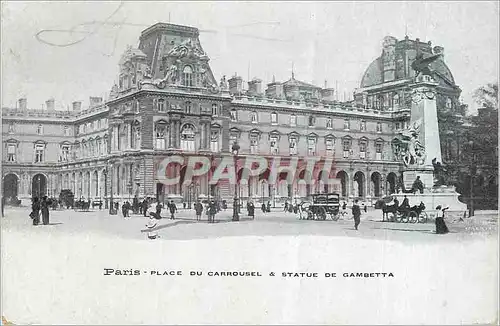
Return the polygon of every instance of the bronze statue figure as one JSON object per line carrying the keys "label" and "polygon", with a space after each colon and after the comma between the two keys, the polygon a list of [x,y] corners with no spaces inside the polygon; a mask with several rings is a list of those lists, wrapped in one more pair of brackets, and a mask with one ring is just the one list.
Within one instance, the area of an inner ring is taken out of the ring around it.
{"label": "bronze statue figure", "polygon": [[417,55],[411,66],[413,70],[417,72],[416,76],[420,75],[419,74],[432,76],[431,75],[432,71],[430,70],[429,65],[436,60],[441,56],[441,54],[437,54],[429,56],[430,57],[424,58],[424,57],[422,52],[421,52],[417,54]]}

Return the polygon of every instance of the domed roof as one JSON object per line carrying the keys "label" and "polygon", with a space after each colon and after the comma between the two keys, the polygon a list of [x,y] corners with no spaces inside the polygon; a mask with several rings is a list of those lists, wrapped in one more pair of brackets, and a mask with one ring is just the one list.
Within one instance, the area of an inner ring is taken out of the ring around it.
{"label": "domed roof", "polygon": [[[394,37],[386,37],[384,40],[384,47],[394,46],[396,54],[392,58],[399,57],[403,58],[406,57],[411,61],[415,54],[415,50],[414,46],[417,42],[420,45],[425,57],[427,57],[433,54],[431,48],[424,48],[428,44],[423,43],[418,40],[414,41],[406,39],[396,42]],[[372,62],[365,71],[361,80],[360,87],[363,88],[383,83],[383,59],[381,55]],[[451,86],[456,86],[454,78],[450,70],[442,58],[437,59],[430,64],[430,69],[434,72],[434,76],[441,84],[445,84]],[[408,78],[411,76],[404,76],[404,68],[401,66],[403,62],[395,62],[396,72],[396,80]],[[444,50],[440,47],[435,47],[438,54]]]}
{"label": "domed roof", "polygon": [[361,87],[368,87],[374,85],[379,84],[383,82],[382,75],[382,58],[380,57],[376,59],[369,65],[364,74],[361,81]]}

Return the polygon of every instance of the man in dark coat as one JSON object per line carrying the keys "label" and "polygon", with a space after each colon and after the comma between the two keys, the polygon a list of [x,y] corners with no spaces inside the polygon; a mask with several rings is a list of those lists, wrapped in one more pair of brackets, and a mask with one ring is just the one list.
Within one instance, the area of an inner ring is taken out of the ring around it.
{"label": "man in dark coat", "polygon": [[161,201],[158,201],[156,206],[155,208],[155,212],[157,216],[157,219],[161,219],[161,212],[163,207],[160,202]]}
{"label": "man in dark coat", "polygon": [[174,220],[175,218],[175,213],[177,210],[177,208],[174,202],[172,200],[169,205],[169,209],[171,214],[171,218],[170,219]]}
{"label": "man in dark coat", "polygon": [[215,216],[217,212],[217,210],[216,203],[213,201],[211,201],[208,208],[209,212],[209,223],[214,223],[215,221]]}
{"label": "man in dark coat", "polygon": [[261,208],[262,212],[265,213],[267,212],[266,204],[264,203],[262,203]]}
{"label": "man in dark coat", "polygon": [[248,212],[248,216],[249,216],[253,219],[254,219],[255,211],[255,207],[253,203],[254,202],[248,202],[247,207]]}
{"label": "man in dark coat", "polygon": [[201,216],[203,212],[203,206],[200,201],[199,199],[195,204],[194,206],[196,214],[196,218],[198,222],[199,221],[201,220]]}
{"label": "man in dark coat", "polygon": [[34,197],[32,200],[32,211],[30,214],[30,216],[33,220],[33,225],[38,225],[40,221],[39,217],[40,211],[40,205],[38,197]]}
{"label": "man in dark coat", "polygon": [[145,218],[146,216],[147,218],[147,213],[149,206],[149,205],[146,199],[144,199],[142,203],[142,212]]}
{"label": "man in dark coat", "polygon": [[271,212],[271,205],[269,201],[267,204],[267,212]]}
{"label": "man in dark coat", "polygon": [[50,202],[48,201],[46,196],[44,196],[41,203],[41,209],[42,219],[43,225],[48,225],[49,223],[49,210]]}
{"label": "man in dark coat", "polygon": [[352,212],[355,223],[355,229],[358,230],[358,227],[360,223],[361,210],[358,204],[358,200],[356,199],[352,207]]}

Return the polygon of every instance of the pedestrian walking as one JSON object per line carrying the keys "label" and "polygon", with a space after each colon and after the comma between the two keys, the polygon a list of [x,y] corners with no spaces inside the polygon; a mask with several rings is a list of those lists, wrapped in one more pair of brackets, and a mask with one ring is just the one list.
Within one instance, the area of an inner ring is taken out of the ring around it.
{"label": "pedestrian walking", "polygon": [[253,203],[253,202],[250,201],[247,205],[248,215],[250,217],[253,219],[254,219],[255,211],[255,207]]}
{"label": "pedestrian walking", "polygon": [[284,206],[284,211],[287,212],[288,210],[288,201],[285,201]]}
{"label": "pedestrian walking", "polygon": [[436,230],[436,234],[445,234],[449,232],[448,228],[444,220],[445,211],[450,208],[448,207],[444,208],[440,205],[439,204],[436,208],[436,215],[435,222]]}
{"label": "pedestrian walking", "polygon": [[145,198],[142,203],[142,212],[145,217],[147,217],[147,213],[149,206],[148,202]]}
{"label": "pedestrian walking", "polygon": [[47,196],[45,196],[42,198],[41,207],[41,212],[43,225],[48,225],[49,223],[49,210],[50,202],[47,198]]}
{"label": "pedestrian walking", "polygon": [[196,220],[199,221],[201,220],[201,216],[203,212],[203,206],[200,201],[199,199],[195,204]]}
{"label": "pedestrian walking", "polygon": [[265,203],[262,203],[261,208],[262,212],[265,213],[267,212],[267,208]]}
{"label": "pedestrian walking", "polygon": [[156,206],[155,209],[156,217],[157,219],[161,219],[162,218],[161,215],[162,208],[163,208],[160,202],[158,201]]}
{"label": "pedestrian walking", "polygon": [[171,218],[170,219],[174,220],[175,218],[175,214],[177,210],[177,208],[174,202],[172,200],[169,205],[169,209],[171,214]]}
{"label": "pedestrian walking", "polygon": [[209,205],[208,209],[209,213],[209,223],[214,223],[215,221],[215,216],[217,209],[216,205],[214,201],[212,201]]}
{"label": "pedestrian walking", "polygon": [[356,199],[352,207],[352,212],[355,223],[355,229],[358,230],[358,227],[360,223],[361,210],[358,204],[358,200]]}
{"label": "pedestrian walking", "polygon": [[40,205],[38,197],[34,197],[32,200],[32,211],[30,214],[30,216],[33,221],[33,225],[35,226],[39,224],[40,220]]}
{"label": "pedestrian walking", "polygon": [[267,212],[271,212],[271,205],[269,201],[267,204]]}

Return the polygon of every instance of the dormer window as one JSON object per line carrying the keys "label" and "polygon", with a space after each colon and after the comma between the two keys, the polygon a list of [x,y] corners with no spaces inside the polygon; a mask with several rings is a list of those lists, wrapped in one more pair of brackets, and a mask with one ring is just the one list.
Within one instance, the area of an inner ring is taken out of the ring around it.
{"label": "dormer window", "polygon": [[360,122],[360,131],[366,131],[366,121],[362,120]]}
{"label": "dormer window", "polygon": [[315,118],[314,116],[310,116],[309,119],[309,127],[314,127],[315,125]]}
{"label": "dormer window", "polygon": [[271,115],[271,124],[277,124],[278,122],[278,117],[276,112],[272,112]]}
{"label": "dormer window", "polygon": [[333,127],[333,122],[332,118],[327,118],[326,124],[326,128],[328,129],[332,129]]}
{"label": "dormer window", "polygon": [[182,81],[184,86],[192,87],[193,85],[193,69],[189,66],[185,66],[183,70],[183,79]]}
{"label": "dormer window", "polygon": [[185,113],[187,114],[191,114],[192,112],[192,103],[190,102],[186,102],[185,105]]}
{"label": "dormer window", "polygon": [[350,121],[347,119],[345,119],[344,122],[344,130],[349,130],[350,128]]}
{"label": "dormer window", "polygon": [[258,112],[254,111],[250,113],[250,119],[252,123],[257,123],[258,121],[257,117],[257,113]]}
{"label": "dormer window", "polygon": [[158,105],[158,112],[165,112],[165,106],[166,108],[165,101],[164,99],[159,99],[157,103]]}
{"label": "dormer window", "polygon": [[230,112],[232,122],[233,121],[237,121],[237,111],[233,109]]}

